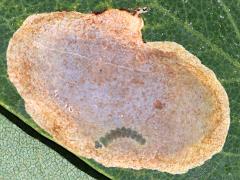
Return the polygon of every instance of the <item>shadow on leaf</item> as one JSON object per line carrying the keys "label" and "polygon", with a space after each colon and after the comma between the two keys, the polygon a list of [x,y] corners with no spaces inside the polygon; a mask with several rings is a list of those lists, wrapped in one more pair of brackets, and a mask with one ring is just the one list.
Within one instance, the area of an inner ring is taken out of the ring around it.
{"label": "shadow on leaf", "polygon": [[1,106],[0,107],[0,113],[6,117],[9,120],[20,128],[26,133],[32,137],[38,140],[46,145],[50,148],[54,150],[59,154],[69,161],[71,163],[80,170],[86,173],[94,178],[99,179],[109,179],[97,171],[95,170],[83,161],[73,154],[54,142],[48,139],[41,135],[29,126],[26,124],[16,116],[13,114],[12,114],[5,109]]}

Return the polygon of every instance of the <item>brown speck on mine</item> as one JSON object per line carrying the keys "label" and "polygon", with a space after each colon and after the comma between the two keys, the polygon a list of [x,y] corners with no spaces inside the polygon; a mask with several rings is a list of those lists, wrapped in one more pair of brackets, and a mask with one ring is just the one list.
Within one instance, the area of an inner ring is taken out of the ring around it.
{"label": "brown speck on mine", "polygon": [[142,85],[144,84],[144,81],[140,79],[134,78],[131,80],[132,83]]}
{"label": "brown speck on mine", "polygon": [[159,109],[159,110],[163,108],[164,104],[163,103],[162,104],[160,100],[156,100],[153,104],[154,108]]}
{"label": "brown speck on mine", "polygon": [[61,128],[62,130],[61,126],[55,123],[54,123],[52,128],[53,132],[57,134],[61,133]]}

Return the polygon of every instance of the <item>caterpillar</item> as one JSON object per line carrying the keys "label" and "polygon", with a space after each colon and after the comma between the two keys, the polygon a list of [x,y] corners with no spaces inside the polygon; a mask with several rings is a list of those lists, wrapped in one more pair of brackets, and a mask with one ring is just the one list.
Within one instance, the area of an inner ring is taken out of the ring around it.
{"label": "caterpillar", "polygon": [[146,139],[139,133],[136,131],[129,128],[121,127],[123,128],[117,128],[114,130],[110,130],[110,132],[106,133],[105,136],[100,137],[98,141],[97,139],[95,142],[95,148],[102,148],[103,146],[106,147],[114,140],[118,139],[119,138],[130,138],[134,140],[140,144],[143,145],[146,143]]}

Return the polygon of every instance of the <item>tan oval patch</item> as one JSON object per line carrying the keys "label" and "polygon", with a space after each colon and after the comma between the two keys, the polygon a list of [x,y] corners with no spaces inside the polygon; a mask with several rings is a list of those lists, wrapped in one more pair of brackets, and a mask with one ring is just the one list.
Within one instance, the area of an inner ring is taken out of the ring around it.
{"label": "tan oval patch", "polygon": [[126,11],[112,9],[99,14],[83,14],[76,12],[58,12],[33,15],[27,18],[19,29],[13,36],[9,44],[7,54],[8,71],[9,77],[24,100],[27,111],[38,125],[51,134],[56,141],[80,156],[92,158],[108,167],[118,167],[139,169],[143,168],[154,169],[171,173],[182,173],[201,164],[222,149],[229,127],[229,107],[227,95],[212,71],[207,68],[194,56],[177,43],[171,42],[156,42],[144,43],[141,36],[142,20],[138,13],[132,14]]}

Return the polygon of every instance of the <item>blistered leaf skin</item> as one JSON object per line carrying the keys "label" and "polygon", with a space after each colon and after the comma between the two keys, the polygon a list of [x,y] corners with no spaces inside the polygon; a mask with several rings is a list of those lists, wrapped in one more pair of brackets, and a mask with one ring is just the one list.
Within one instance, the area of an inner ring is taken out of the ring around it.
{"label": "blistered leaf skin", "polygon": [[106,166],[140,169],[142,168],[155,169],[172,173],[183,173],[189,169],[202,164],[214,154],[220,151],[225,141],[229,125],[229,108],[227,95],[212,71],[201,64],[200,60],[185,50],[182,46],[172,42],[156,42],[144,43],[141,36],[142,20],[138,14],[134,15],[126,11],[114,10],[108,10],[101,14],[82,14],[75,12],[59,12],[29,16],[10,41],[7,54],[8,62],[8,73],[11,80],[24,100],[26,109],[36,123],[52,135],[55,140],[77,154],[88,158],[92,158]]}

